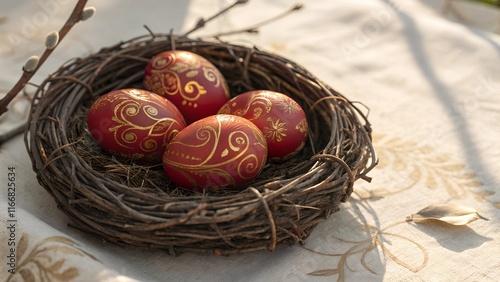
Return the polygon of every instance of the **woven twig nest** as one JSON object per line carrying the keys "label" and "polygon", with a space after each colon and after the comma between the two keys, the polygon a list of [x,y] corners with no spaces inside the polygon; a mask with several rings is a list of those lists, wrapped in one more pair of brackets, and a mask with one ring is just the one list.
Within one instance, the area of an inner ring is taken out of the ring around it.
{"label": "woven twig nest", "polygon": [[[72,226],[97,235],[106,240],[122,245],[164,249],[173,254],[185,252],[212,253],[225,255],[265,249],[273,250],[279,245],[301,244],[317,225],[339,209],[339,204],[346,201],[352,192],[354,182],[360,178],[369,179],[366,175],[376,163],[371,141],[371,129],[365,115],[350,101],[319,80],[305,69],[290,60],[254,48],[214,41],[198,40],[164,34],[150,34],[105,48],[89,57],[72,59],[44,81],[35,94],[25,137],[26,146],[39,182],[55,199],[59,208],[74,220]],[[194,52],[206,58],[216,66],[226,78],[233,96],[253,89],[267,89],[287,94],[298,102],[306,112],[309,125],[309,140],[301,152],[286,162],[268,164],[256,180],[234,192],[200,194],[180,189],[166,177],[161,166],[148,167],[121,160],[103,152],[92,138],[86,127],[86,112],[95,99],[112,90],[130,87],[142,88],[144,69],[147,63],[155,54],[174,48]]]}

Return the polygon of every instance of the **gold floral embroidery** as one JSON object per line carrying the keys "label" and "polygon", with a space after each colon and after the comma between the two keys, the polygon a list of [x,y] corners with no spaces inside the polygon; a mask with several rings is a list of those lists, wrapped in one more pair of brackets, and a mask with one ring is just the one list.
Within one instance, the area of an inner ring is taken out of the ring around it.
{"label": "gold floral embroidery", "polygon": [[405,191],[418,185],[422,185],[427,188],[432,190],[439,189],[445,189],[452,199],[462,199],[470,195],[480,202],[485,200],[491,202],[496,208],[500,208],[500,202],[490,201],[487,197],[496,193],[493,191],[487,191],[478,188],[483,186],[482,182],[478,180],[476,173],[468,171],[466,165],[454,162],[451,156],[437,152],[429,146],[421,146],[415,142],[396,137],[391,137],[383,135],[374,135],[374,146],[380,159],[379,169],[391,170],[392,174],[403,182],[397,189],[392,190],[382,187],[369,188],[367,192],[359,191],[363,198],[372,198],[385,197]]}
{"label": "gold floral embroidery", "polygon": [[[335,238],[340,242],[353,245],[344,253],[332,253],[320,252],[304,247],[307,250],[320,255],[335,257],[340,257],[338,262],[336,268],[318,270],[308,273],[308,275],[317,276],[329,276],[338,275],[337,281],[344,281],[348,258],[353,255],[361,254],[360,262],[364,269],[374,274],[378,273],[369,266],[366,259],[369,253],[373,251],[378,247],[382,250],[384,255],[389,257],[393,261],[405,268],[413,272],[417,272],[426,266],[429,258],[427,250],[420,244],[414,241],[409,238],[396,233],[386,231],[390,228],[406,222],[399,222],[379,230],[375,226],[369,225],[362,227],[363,231],[369,232],[370,236],[366,239],[358,241],[348,240],[340,238]],[[389,250],[389,242],[396,240],[401,240],[407,243],[408,248],[414,247],[422,253],[422,260],[419,264],[415,265],[405,261],[404,262],[403,255],[398,256]]]}
{"label": "gold floral embroidery", "polygon": [[17,253],[17,257],[19,262],[16,269],[16,273],[9,276],[6,282],[13,281],[17,281],[16,277],[20,276],[25,281],[71,281],[80,275],[80,269],[76,266],[68,266],[64,257],[70,255],[83,257],[87,257],[95,261],[99,261],[96,257],[82,249],[77,243],[68,238],[61,236],[53,236],[45,238],[39,241],[32,247],[28,254],[28,243],[29,239],[27,234],[23,233],[18,244]]}
{"label": "gold floral embroidery", "polygon": [[[417,272],[427,266],[429,259],[429,254],[423,245],[412,239],[404,235],[404,231],[396,227],[411,228],[407,221],[400,221],[389,225],[383,228],[373,225],[367,223],[365,212],[372,216],[374,221],[378,221],[377,214],[373,212],[366,199],[361,199],[351,198],[349,202],[353,208],[348,212],[355,213],[357,218],[356,222],[358,225],[354,228],[353,233],[348,233],[349,239],[338,236],[332,236],[334,242],[328,242],[329,248],[336,246],[340,243],[349,248],[344,252],[339,252],[319,251],[305,246],[302,248],[319,255],[339,258],[334,268],[320,269],[309,272],[308,275],[315,276],[333,276],[337,275],[337,281],[345,281],[346,271],[353,271],[348,265],[348,260],[358,259],[363,268],[373,274],[378,274],[369,263],[368,258],[376,252],[381,251],[384,256],[388,257],[394,262],[412,272]],[[404,248],[398,248],[398,253],[391,251],[397,243],[404,244]],[[363,237],[359,240],[353,240],[353,239],[359,235]]]}
{"label": "gold floral embroidery", "polygon": [[[396,189],[380,188],[362,190],[358,188],[348,202],[356,207],[349,211],[354,212],[357,219],[354,223],[360,225],[354,226],[353,233],[349,233],[349,238],[355,237],[356,233],[363,234],[363,240],[348,240],[341,237],[333,237],[335,243],[325,243],[336,247],[340,241],[349,248],[345,252],[334,253],[320,249],[303,247],[307,250],[320,255],[339,258],[334,267],[315,270],[307,274],[314,276],[337,276],[337,281],[344,281],[346,272],[351,270],[348,265],[348,260],[359,259],[359,263],[366,271],[377,274],[372,266],[368,263],[368,259],[372,252],[380,251],[393,262],[413,272],[418,272],[428,264],[429,255],[424,245],[411,238],[411,230],[403,230],[405,221],[399,221],[382,228],[378,226],[367,223],[367,217],[372,215],[374,223],[380,221],[376,212],[370,206],[369,201],[379,197],[385,197],[397,194],[420,185],[428,189],[444,189],[452,199],[460,199],[471,195],[478,201],[489,201],[500,209],[500,204],[486,199],[486,197],[495,193],[491,191],[482,191],[479,187],[483,186],[475,173],[468,171],[465,165],[454,162],[451,156],[437,152],[431,147],[419,145],[415,142],[396,137],[391,137],[384,135],[374,135],[374,146],[381,161],[379,169],[388,170],[393,177],[399,177],[397,181],[403,184]],[[395,248],[393,244],[402,244],[401,248]],[[470,216],[465,218],[465,222],[472,221]],[[457,213],[463,216],[463,211]],[[408,229],[413,225],[408,224]],[[397,253],[393,249],[398,249]]]}

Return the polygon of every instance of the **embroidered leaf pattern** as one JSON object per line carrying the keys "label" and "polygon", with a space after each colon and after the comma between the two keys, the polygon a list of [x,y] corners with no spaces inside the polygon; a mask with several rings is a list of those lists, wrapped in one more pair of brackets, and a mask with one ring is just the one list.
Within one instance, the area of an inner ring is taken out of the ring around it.
{"label": "embroidered leaf pattern", "polygon": [[[23,233],[18,244],[18,263],[16,273],[9,276],[7,281],[16,281],[15,277],[19,274],[24,281],[69,281],[79,276],[80,273],[77,267],[68,266],[65,264],[67,255],[86,257],[99,261],[97,258],[80,248],[78,244],[68,238],[61,236],[53,236],[42,239],[34,245],[29,253],[25,253],[28,249],[28,243],[29,239],[27,234]],[[56,260],[59,256],[61,258]]]}
{"label": "embroidered leaf pattern", "polygon": [[[307,274],[313,276],[331,276],[338,275],[337,281],[344,281],[346,268],[350,269],[347,264],[348,258],[356,254],[361,254],[360,262],[364,269],[374,274],[377,274],[367,263],[368,254],[380,247],[384,255],[389,257],[393,261],[409,270],[413,272],[417,272],[426,266],[428,262],[428,254],[425,248],[420,244],[402,235],[386,231],[389,229],[405,222],[403,221],[388,226],[382,229],[377,229],[377,227],[372,225],[362,225],[359,231],[367,231],[371,235],[365,239],[357,241],[353,240],[348,240],[336,237],[335,239],[344,243],[349,243],[353,245],[344,253],[332,253],[320,252],[303,246],[303,248],[316,254],[333,257],[340,257],[336,268],[322,269],[313,271]],[[397,255],[391,251],[391,245],[395,239],[403,242],[407,246],[406,250],[411,251],[413,256],[417,253],[421,253],[422,261],[420,262],[406,261],[406,259],[412,255],[401,253]]]}
{"label": "embroidered leaf pattern", "polygon": [[416,273],[426,266],[428,261],[428,257],[427,252],[424,247],[420,244],[408,238],[398,234],[393,233],[383,232],[382,234],[386,237],[392,237],[393,240],[397,239],[398,240],[404,241],[406,248],[404,249],[409,250],[416,246],[417,250],[412,250],[412,253],[416,251],[422,253],[422,261],[419,265],[413,262],[409,262],[405,260],[406,258],[413,257],[413,255],[407,255],[399,257],[394,253],[390,251],[392,244],[380,244],[380,245],[384,252],[384,254],[391,258],[393,261],[411,271]]}
{"label": "embroidered leaf pattern", "polygon": [[25,251],[26,251],[28,243],[28,236],[23,234],[25,236],[21,236],[21,237],[18,243],[16,256],[18,261],[23,257]]}
{"label": "embroidered leaf pattern", "polygon": [[[466,165],[457,162],[449,155],[439,153],[429,146],[424,146],[420,145],[415,142],[396,137],[391,137],[379,134],[374,136],[374,145],[380,159],[379,168],[382,169],[390,170],[394,177],[398,177],[397,181],[402,181],[402,185],[393,190],[383,187],[376,187],[368,191],[368,195],[360,196],[363,198],[377,198],[399,193],[412,188],[419,184],[431,190],[444,189],[454,199],[462,199],[470,195],[472,195],[476,201],[485,201],[487,197],[496,193],[493,191],[486,191],[478,188],[484,185],[478,178],[476,173],[468,171]],[[491,202],[498,208],[500,208],[500,202]]]}
{"label": "embroidered leaf pattern", "polygon": [[[18,273],[20,274],[23,279],[23,281],[36,281],[35,277],[33,275],[32,271],[28,269],[20,269]],[[8,282],[10,280],[9,278]]]}
{"label": "embroidered leaf pattern", "polygon": [[318,270],[308,273],[308,275],[315,276],[331,276],[339,274],[339,270],[337,269],[321,269],[323,270]]}
{"label": "embroidered leaf pattern", "polygon": [[[338,258],[331,267],[323,268],[307,273],[311,276],[336,276],[337,281],[344,281],[346,271],[356,271],[348,267],[348,260],[358,260],[356,265],[360,265],[368,272],[376,275],[375,267],[371,264],[373,252],[381,253],[390,261],[399,265],[410,272],[418,272],[427,266],[429,259],[429,255],[424,245],[412,238],[408,232],[397,232],[390,229],[403,223],[398,222],[383,228],[366,223],[366,218],[369,214],[374,217],[374,222],[379,222],[377,212],[370,207],[369,200],[396,194],[413,188],[444,191],[448,194],[450,199],[460,199],[472,196],[478,202],[488,201],[493,204],[496,208],[500,208],[500,202],[495,202],[486,198],[496,193],[484,189],[484,184],[478,179],[478,175],[472,171],[464,164],[456,161],[452,155],[440,153],[430,146],[423,146],[415,142],[402,138],[385,135],[374,135],[374,146],[380,160],[378,169],[384,171],[389,180],[400,185],[392,189],[385,187],[370,188],[364,191],[357,189],[350,199],[351,204],[362,203],[361,207],[367,212],[357,209],[356,216],[360,225],[356,230],[368,235],[359,240],[350,240],[334,237],[338,241],[350,247],[347,251],[340,253],[321,252],[310,248],[303,247],[316,254]],[[469,207],[459,206],[447,203],[431,205],[407,217],[407,221],[422,223],[433,221],[453,225],[464,225],[479,219],[487,220],[475,210]]]}

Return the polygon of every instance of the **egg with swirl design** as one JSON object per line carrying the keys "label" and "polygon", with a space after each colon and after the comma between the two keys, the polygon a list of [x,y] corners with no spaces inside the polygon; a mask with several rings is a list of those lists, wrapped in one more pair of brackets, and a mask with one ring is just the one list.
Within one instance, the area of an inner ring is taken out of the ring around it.
{"label": "egg with swirl design", "polygon": [[144,76],[144,88],[167,98],[174,103],[183,115],[188,124],[205,117],[216,114],[220,107],[230,99],[229,90],[226,80],[217,68],[209,61],[203,57],[195,53],[181,50],[168,50],[160,53],[154,56],[148,63],[145,69]]}
{"label": "egg with swirl design", "polygon": [[146,90],[130,88],[111,91],[95,100],[87,112],[87,124],[89,132],[102,149],[123,158],[135,160],[141,163],[154,164],[161,164],[164,151],[171,139],[187,125],[184,118],[175,105],[165,98]]}
{"label": "egg with swirl design", "polygon": [[268,146],[268,161],[283,161],[288,159],[301,150],[305,144],[308,132],[308,124],[306,115],[301,106],[292,98],[282,93],[268,90],[253,90],[237,95],[220,108],[218,114],[231,114],[241,116],[247,119],[256,125],[263,133],[266,139]]}
{"label": "egg with swirl design", "polygon": [[172,139],[165,151],[163,158],[164,169],[167,176],[175,183],[183,188],[201,192],[205,190],[210,191],[233,189],[250,182],[260,174],[267,160],[267,144],[261,131],[251,122],[241,117],[233,115],[214,115],[197,121],[189,125]]}

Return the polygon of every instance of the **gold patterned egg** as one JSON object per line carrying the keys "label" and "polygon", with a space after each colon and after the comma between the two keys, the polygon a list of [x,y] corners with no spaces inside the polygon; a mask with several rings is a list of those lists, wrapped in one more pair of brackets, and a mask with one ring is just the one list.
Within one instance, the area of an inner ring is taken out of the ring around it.
{"label": "gold patterned egg", "polygon": [[192,52],[179,50],[173,50],[160,53],[153,57],[147,65],[144,74],[144,88],[167,98],[174,103],[183,115],[188,124],[205,117],[216,114],[220,107],[230,99],[229,91],[226,80],[217,68],[209,61],[203,57]]}
{"label": "gold patterned egg", "polygon": [[172,138],[186,126],[183,116],[172,103],[165,98],[145,90],[129,88],[112,91],[98,98],[89,109],[87,115],[87,125],[92,136],[95,140],[104,150],[122,157],[142,162],[161,163],[164,150]]}
{"label": "gold patterned egg", "polygon": [[175,136],[167,147],[163,159],[165,173],[174,182],[184,188],[197,191],[235,188],[251,181],[262,171],[267,159],[267,145],[264,137],[258,128],[252,123],[244,118],[232,115],[214,115],[195,122],[189,125]]}
{"label": "gold patterned egg", "polygon": [[263,133],[266,139],[268,146],[268,160],[276,160],[280,161],[288,159],[302,149],[306,141],[308,130],[308,123],[305,113],[299,104],[287,95],[278,92],[266,90],[253,90],[236,96],[221,107],[218,114],[231,114],[241,116],[249,120],[257,126]]}

